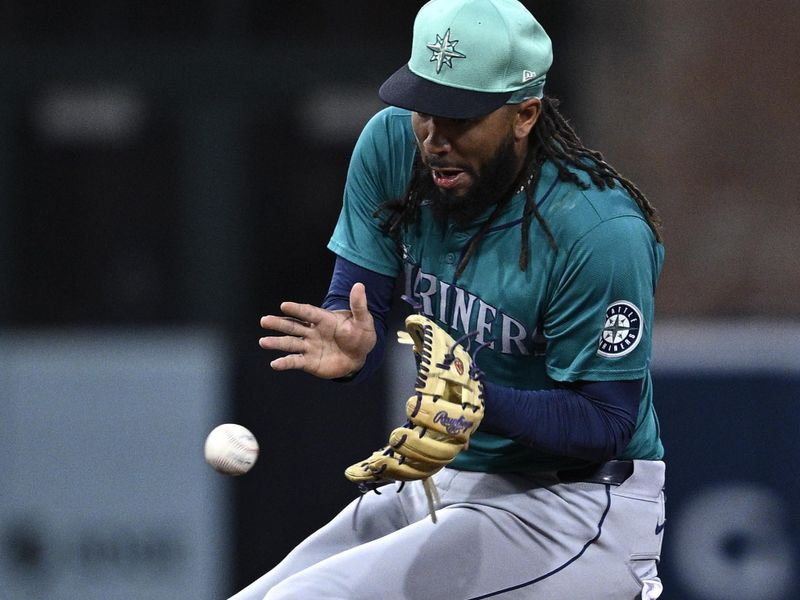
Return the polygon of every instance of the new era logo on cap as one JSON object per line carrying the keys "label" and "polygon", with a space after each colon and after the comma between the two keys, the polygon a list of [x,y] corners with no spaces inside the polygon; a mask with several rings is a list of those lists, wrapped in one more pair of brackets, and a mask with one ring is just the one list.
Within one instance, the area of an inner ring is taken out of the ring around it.
{"label": "new era logo on cap", "polygon": [[522,83],[526,83],[535,79],[536,77],[536,72],[534,71],[527,70],[523,70],[522,77]]}

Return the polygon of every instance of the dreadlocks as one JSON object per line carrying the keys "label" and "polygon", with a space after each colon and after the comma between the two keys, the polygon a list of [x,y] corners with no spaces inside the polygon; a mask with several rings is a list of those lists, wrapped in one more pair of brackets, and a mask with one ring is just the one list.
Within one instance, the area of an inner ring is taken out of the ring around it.
{"label": "dreadlocks", "polygon": [[[545,234],[551,247],[557,250],[557,245],[550,229],[540,213],[535,201],[535,193],[542,166],[548,160],[556,166],[559,179],[573,183],[581,189],[588,189],[589,185],[583,182],[569,167],[585,172],[595,186],[601,189],[622,186],[637,204],[658,241],[662,241],[660,221],[653,206],[633,183],[621,175],[605,161],[600,153],[584,146],[572,127],[558,110],[559,103],[557,99],[546,96],[542,99],[542,109],[537,122],[529,135],[528,155],[525,163],[514,183],[500,198],[490,216],[471,240],[455,272],[456,279],[460,276],[485,235],[503,208],[522,187],[526,196],[521,227],[521,247],[518,267],[523,271],[527,270],[529,259],[529,236],[531,217],[535,218]],[[390,213],[381,224],[383,230],[398,239],[401,227],[417,222],[423,197],[423,175],[427,176],[427,171],[417,151],[414,161],[411,179],[402,198],[384,203],[375,211],[375,217],[386,211]]]}

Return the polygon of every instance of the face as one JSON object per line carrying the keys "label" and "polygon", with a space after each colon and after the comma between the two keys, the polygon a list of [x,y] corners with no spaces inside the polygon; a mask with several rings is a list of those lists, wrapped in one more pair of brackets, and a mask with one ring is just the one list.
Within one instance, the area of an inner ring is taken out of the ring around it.
{"label": "face", "polygon": [[460,225],[464,225],[501,199],[518,176],[526,154],[528,134],[538,118],[540,104],[537,98],[518,105],[504,106],[483,117],[467,120],[443,118],[419,113],[412,113],[412,124],[420,152],[420,156],[426,168],[422,184],[436,214],[453,219]]}

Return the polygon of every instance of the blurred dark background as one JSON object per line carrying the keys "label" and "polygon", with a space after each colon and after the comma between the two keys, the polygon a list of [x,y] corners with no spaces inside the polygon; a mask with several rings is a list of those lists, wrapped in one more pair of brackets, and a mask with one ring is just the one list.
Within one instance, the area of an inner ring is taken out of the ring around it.
{"label": "blurred dark background", "polygon": [[[282,299],[318,303],[326,292],[333,256],[324,248],[337,218],[350,151],[361,127],[381,105],[375,92],[384,78],[408,59],[412,20],[421,2],[303,2],[103,0],[66,3],[49,0],[38,2],[5,1],[0,20],[0,316],[0,327],[10,330],[209,328],[222,333],[231,357],[227,417],[250,427],[261,443],[264,455],[251,473],[230,483],[234,490],[236,556],[230,592],[256,578],[354,496],[341,471],[384,439],[384,372],[362,387],[334,385],[297,374],[275,374],[267,367],[270,356],[257,347],[259,316],[275,312]],[[555,61],[547,85],[586,142],[637,183],[660,210],[666,227],[667,263],[658,296],[658,316],[665,323],[765,320],[796,325],[800,312],[800,270],[797,266],[798,194],[797,121],[800,14],[791,0],[758,3],[612,0],[525,1],[553,38]],[[665,445],[682,446],[681,432],[664,427]],[[796,387],[790,387],[787,402],[796,402]]]}

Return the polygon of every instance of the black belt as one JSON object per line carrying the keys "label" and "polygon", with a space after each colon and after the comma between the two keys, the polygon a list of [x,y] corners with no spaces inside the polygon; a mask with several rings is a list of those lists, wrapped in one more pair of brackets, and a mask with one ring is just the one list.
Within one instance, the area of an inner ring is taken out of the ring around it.
{"label": "black belt", "polygon": [[633,471],[633,460],[613,460],[603,463],[590,465],[587,467],[557,471],[558,480],[563,483],[584,482],[608,484],[613,485],[619,485],[629,478]]}

